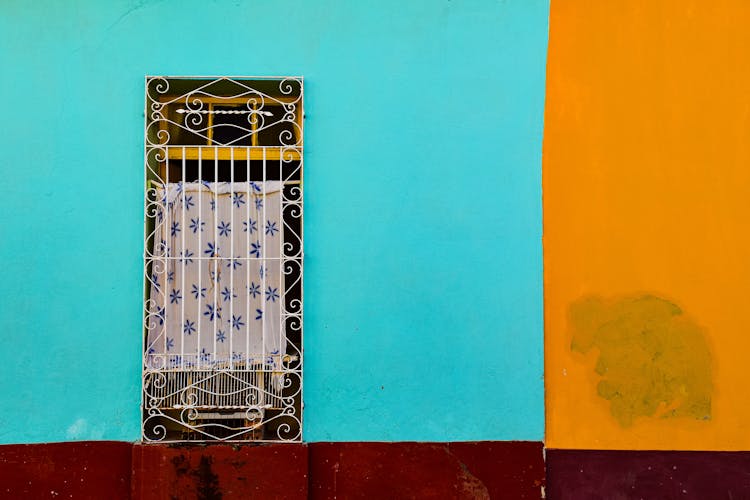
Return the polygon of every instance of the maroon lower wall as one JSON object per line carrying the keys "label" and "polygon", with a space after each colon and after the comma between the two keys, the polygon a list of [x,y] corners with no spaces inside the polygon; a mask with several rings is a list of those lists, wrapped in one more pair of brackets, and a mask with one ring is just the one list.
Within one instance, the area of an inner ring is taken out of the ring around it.
{"label": "maroon lower wall", "polygon": [[478,498],[540,499],[545,474],[542,442],[406,443],[348,443],[272,444],[235,446],[223,444],[170,446],[104,442],[78,442],[72,443],[0,446],[0,498],[149,499],[211,499],[260,498],[264,499],[395,498],[473,499]]}
{"label": "maroon lower wall", "polygon": [[750,452],[674,451],[612,451],[590,450],[553,450],[546,450],[547,478],[547,498],[558,500],[676,499],[717,500],[750,499]]}
{"label": "maroon lower wall", "polygon": [[544,478],[543,446],[541,442],[481,442],[459,443],[422,443],[403,442],[395,443],[310,443],[310,498],[317,499],[342,498],[369,498],[378,499],[407,498],[432,499],[480,499],[485,498],[540,499]]}
{"label": "maroon lower wall", "polygon": [[546,481],[546,498],[555,500],[680,499],[750,499],[750,452],[608,451],[576,450],[546,450],[546,480],[543,445],[538,442],[406,443],[328,443],[231,446],[223,444],[182,446],[146,445],[116,442],[78,442],[68,443],[0,446],[0,499],[128,499],[207,499],[260,498],[264,499],[391,498],[491,498],[510,499],[539,498]]}
{"label": "maroon lower wall", "polygon": [[145,445],[136,444],[133,448],[132,481],[132,498],[141,500],[164,499],[236,499],[256,498],[261,499],[303,499],[307,497],[308,485],[308,448],[303,444],[265,444],[237,446],[216,444],[183,446]]}
{"label": "maroon lower wall", "polygon": [[71,442],[48,444],[10,445],[0,446],[0,499],[75,499],[128,498],[131,490],[132,462],[132,444],[121,442]]}

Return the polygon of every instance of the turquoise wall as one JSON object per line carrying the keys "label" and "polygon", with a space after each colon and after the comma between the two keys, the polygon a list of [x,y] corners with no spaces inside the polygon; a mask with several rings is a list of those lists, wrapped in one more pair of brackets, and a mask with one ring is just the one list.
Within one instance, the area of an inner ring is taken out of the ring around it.
{"label": "turquoise wall", "polygon": [[541,151],[548,0],[460,1],[166,1],[82,1],[5,1],[0,8],[0,95],[4,96],[0,197],[1,244],[0,377],[2,381],[1,443],[99,439],[136,441],[139,437],[142,236],[144,75],[305,75],[306,101],[305,440],[538,440],[543,438],[543,336],[541,234]]}

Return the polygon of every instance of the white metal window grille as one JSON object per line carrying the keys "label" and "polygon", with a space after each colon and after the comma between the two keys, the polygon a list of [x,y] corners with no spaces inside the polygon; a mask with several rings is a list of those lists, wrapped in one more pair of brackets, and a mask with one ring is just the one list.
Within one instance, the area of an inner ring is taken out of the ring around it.
{"label": "white metal window grille", "polygon": [[300,441],[302,433],[302,404],[303,164],[303,81],[298,77],[270,78],[147,77],[145,135],[145,221],[142,440],[163,442],[207,440],[236,441]]}

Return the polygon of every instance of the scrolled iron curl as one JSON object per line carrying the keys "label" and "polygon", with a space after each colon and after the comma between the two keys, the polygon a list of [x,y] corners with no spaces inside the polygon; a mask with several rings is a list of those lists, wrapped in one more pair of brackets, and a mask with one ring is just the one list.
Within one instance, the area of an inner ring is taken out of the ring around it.
{"label": "scrolled iron curl", "polygon": [[203,119],[203,114],[199,113],[187,113],[184,119],[186,127],[190,130],[195,130],[195,128],[200,127],[203,123],[204,117]]}
{"label": "scrolled iron curl", "polygon": [[289,144],[289,146],[293,146],[300,147],[302,146],[301,138],[302,140],[301,128],[297,122],[298,121],[292,120],[288,120],[284,119],[283,121],[290,124],[295,129],[296,133],[296,135],[298,138],[297,142],[293,144]]}
{"label": "scrolled iron curl", "polygon": [[189,425],[189,421],[194,421],[199,416],[197,408],[184,408],[180,413],[180,422],[184,424]]}
{"label": "scrolled iron curl", "polygon": [[297,399],[291,396],[282,398],[283,408],[282,415],[292,415],[296,416],[295,399]]}
{"label": "scrolled iron curl", "polygon": [[263,409],[258,406],[254,406],[246,409],[245,412],[246,419],[253,422],[256,421],[262,421],[264,413]]}
{"label": "scrolled iron curl", "polygon": [[298,79],[294,78],[284,78],[279,84],[279,91],[285,95],[289,95],[293,93],[294,87],[293,83],[295,83],[299,86],[300,83]]}
{"label": "scrolled iron curl", "polygon": [[[160,370],[166,368],[167,360],[162,356],[155,357],[145,353],[144,357],[144,361],[150,357],[151,364],[150,368],[154,370]],[[157,340],[161,335],[162,331],[157,337]],[[155,342],[150,345],[154,345]]]}
{"label": "scrolled iron curl", "polygon": [[155,204],[160,207],[163,206],[160,202],[158,195],[160,191],[155,187],[148,187],[146,190],[146,194],[147,200],[149,204]]}
{"label": "scrolled iron curl", "polygon": [[187,392],[192,387],[185,387],[180,393],[180,401],[182,405],[189,406],[196,406],[198,403],[198,399],[199,399],[197,394],[193,392]]}
{"label": "scrolled iron curl", "polygon": [[[256,131],[248,130],[248,132],[257,133],[259,129],[263,129],[265,126],[265,116],[257,113],[251,113],[247,115],[247,120],[250,125],[255,127]],[[245,130],[247,129],[242,129]]]}
{"label": "scrolled iron curl", "polygon": [[150,298],[144,301],[144,312],[149,313],[156,305],[157,307],[157,302],[152,298]]}
{"label": "scrolled iron curl", "polygon": [[[300,317],[295,315],[291,315],[286,318],[286,322],[285,324],[288,329],[294,332],[297,332],[301,331],[302,322]],[[297,298],[293,300],[298,300]],[[295,313],[290,313],[293,314]]]}
{"label": "scrolled iron curl", "polygon": [[154,199],[158,195],[156,188],[148,188],[146,195],[148,202],[146,205],[146,216],[149,218],[155,218],[158,214],[159,209],[163,208],[163,205],[159,201]]}
{"label": "scrolled iron curl", "polygon": [[301,270],[302,264],[299,260],[295,259],[289,259],[283,261],[283,271],[285,276],[288,276],[295,272],[299,273]]}
{"label": "scrolled iron curl", "polygon": [[[293,436],[288,437],[284,437],[284,436],[292,433],[292,427],[288,422],[284,422],[278,426],[276,434],[278,438],[282,441],[293,441],[297,439],[301,433],[298,429]],[[299,421],[295,418],[295,419],[299,425]]]}
{"label": "scrolled iron curl", "polygon": [[150,106],[151,114],[151,121],[157,121],[164,118],[162,111],[164,108],[164,104],[157,101],[152,101]]}
{"label": "scrolled iron curl", "polygon": [[[160,128],[156,130],[160,122],[172,123],[162,118],[159,118],[152,121],[147,125],[146,136],[147,145],[150,147],[160,146],[164,146],[168,145],[171,138],[171,136],[168,130]],[[155,141],[150,139],[153,135],[155,137]]]}
{"label": "scrolled iron curl", "polygon": [[283,243],[283,257],[291,262],[292,260],[296,260],[302,256],[302,244],[300,238],[284,223],[286,241]]}
{"label": "scrolled iron curl", "polygon": [[245,396],[246,405],[251,406],[257,406],[260,401],[260,395],[258,390],[256,387],[252,387],[252,390],[248,393],[246,397]]}
{"label": "scrolled iron curl", "polygon": [[162,424],[156,424],[150,428],[151,436],[150,436],[145,432],[146,424],[152,418],[150,417],[144,421],[144,440],[151,442],[156,442],[161,441],[165,439],[167,435],[166,427]]}
{"label": "scrolled iron curl", "polygon": [[[289,374],[283,378],[282,389],[287,389],[291,387],[292,387],[293,383],[292,378],[295,374],[291,373]],[[295,399],[292,397],[288,397],[286,398],[281,398],[284,399]]]}
{"label": "scrolled iron curl", "polygon": [[290,142],[294,140],[294,134],[289,130],[284,129],[278,135],[279,143],[284,146],[290,146],[298,144],[298,141]]}
{"label": "scrolled iron curl", "polygon": [[158,144],[153,147],[149,147],[147,154],[147,160],[151,159],[150,160],[154,162],[161,162],[165,161],[167,156],[166,150],[163,146],[166,144]]}
{"label": "scrolled iron curl", "polygon": [[288,193],[289,191],[289,197],[285,197],[285,201],[291,202],[295,202],[299,200],[302,194],[302,189],[297,185],[293,185],[289,188]]}
{"label": "scrolled iron curl", "polygon": [[255,92],[251,96],[247,98],[245,104],[246,108],[250,111],[258,111],[262,110],[265,106],[265,99],[263,95],[256,91],[252,91]]}
{"label": "scrolled iron curl", "polygon": [[[280,157],[282,162],[287,164],[296,161],[296,157],[299,153],[299,149],[297,144],[288,144],[282,143],[282,147]],[[287,130],[283,132],[288,132]]]}
{"label": "scrolled iron curl", "polygon": [[284,205],[283,209],[283,213],[284,217],[291,217],[295,219],[301,218],[302,212],[302,208],[300,203],[291,203],[291,202]]}
{"label": "scrolled iron curl", "polygon": [[165,374],[160,372],[150,372],[152,383],[154,388],[160,389],[165,387],[167,382],[167,378]]}
{"label": "scrolled iron curl", "polygon": [[148,83],[149,85],[149,89],[152,88],[159,94],[163,94],[167,93],[170,87],[169,82],[166,78],[162,77],[156,77],[151,79]]}
{"label": "scrolled iron curl", "polygon": [[[145,301],[144,302],[144,311],[145,315],[144,320],[149,330],[153,330],[157,328],[158,324],[149,322],[152,320],[157,322],[160,318],[158,312],[158,306],[166,301],[166,295],[160,291],[156,293],[164,300],[158,302],[152,297]],[[153,284],[151,278],[147,276],[148,281]],[[164,329],[164,325],[162,325],[162,329]]]}
{"label": "scrolled iron curl", "polygon": [[[298,240],[295,244],[290,237],[289,240],[284,243],[283,248],[283,257],[289,259],[294,259],[298,258],[302,256],[301,248],[301,244]],[[289,236],[289,231],[285,235]]]}
{"label": "scrolled iron curl", "polygon": [[[154,126],[160,122],[165,121],[163,122],[168,122],[168,120],[162,115],[160,111],[154,111],[151,115],[150,120],[147,126],[147,131],[150,131],[151,127]],[[149,141],[147,136],[147,140],[149,144],[153,144]]]}
{"label": "scrolled iron curl", "polygon": [[191,93],[186,94],[184,103],[188,111],[195,112],[203,110],[204,104],[203,100],[194,92],[189,92]]}
{"label": "scrolled iron curl", "polygon": [[301,312],[302,308],[302,303],[300,299],[292,299],[289,303],[289,307],[286,311],[286,313],[291,314],[297,314]]}
{"label": "scrolled iron curl", "polygon": [[164,398],[160,398],[153,396],[149,396],[146,398],[148,402],[146,406],[149,410],[160,407],[160,403],[162,402]]}
{"label": "scrolled iron curl", "polygon": [[146,325],[149,331],[158,331],[160,335],[165,328],[165,325],[159,323],[159,316],[155,313],[148,313],[146,320]]}
{"label": "scrolled iron curl", "polygon": [[167,263],[165,260],[159,259],[154,259],[150,261],[152,265],[151,270],[152,274],[157,273],[163,273],[166,271],[167,267]]}
{"label": "scrolled iron curl", "polygon": [[[164,257],[168,257],[166,250],[158,244],[155,252],[150,248],[146,248],[146,257],[148,260],[159,259]],[[159,233],[161,228],[164,226],[165,222],[159,223],[157,222],[155,225],[154,230],[149,233],[146,237],[147,241],[155,237]]]}
{"label": "scrolled iron curl", "polygon": [[[166,129],[160,129],[156,134],[157,139],[159,145],[165,145],[169,143],[171,139],[171,133]],[[161,152],[165,155],[161,159],[157,159],[157,161],[164,161],[166,158],[166,150]],[[158,151],[157,154],[158,156]]]}

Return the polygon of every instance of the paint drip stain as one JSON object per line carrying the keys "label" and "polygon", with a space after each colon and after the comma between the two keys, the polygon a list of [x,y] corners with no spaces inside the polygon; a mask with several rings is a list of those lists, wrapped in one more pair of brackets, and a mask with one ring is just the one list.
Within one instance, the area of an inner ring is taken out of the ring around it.
{"label": "paint drip stain", "polygon": [[609,300],[594,296],[581,298],[570,306],[570,324],[572,332],[571,350],[585,354],[595,348],[599,353],[594,371],[601,377],[597,386],[597,395],[609,401],[611,415],[624,427],[630,427],[637,417],[690,417],[701,420],[710,420],[712,387],[711,357],[704,330],[685,315],[678,306],[664,299],[651,295],[642,295]]}

